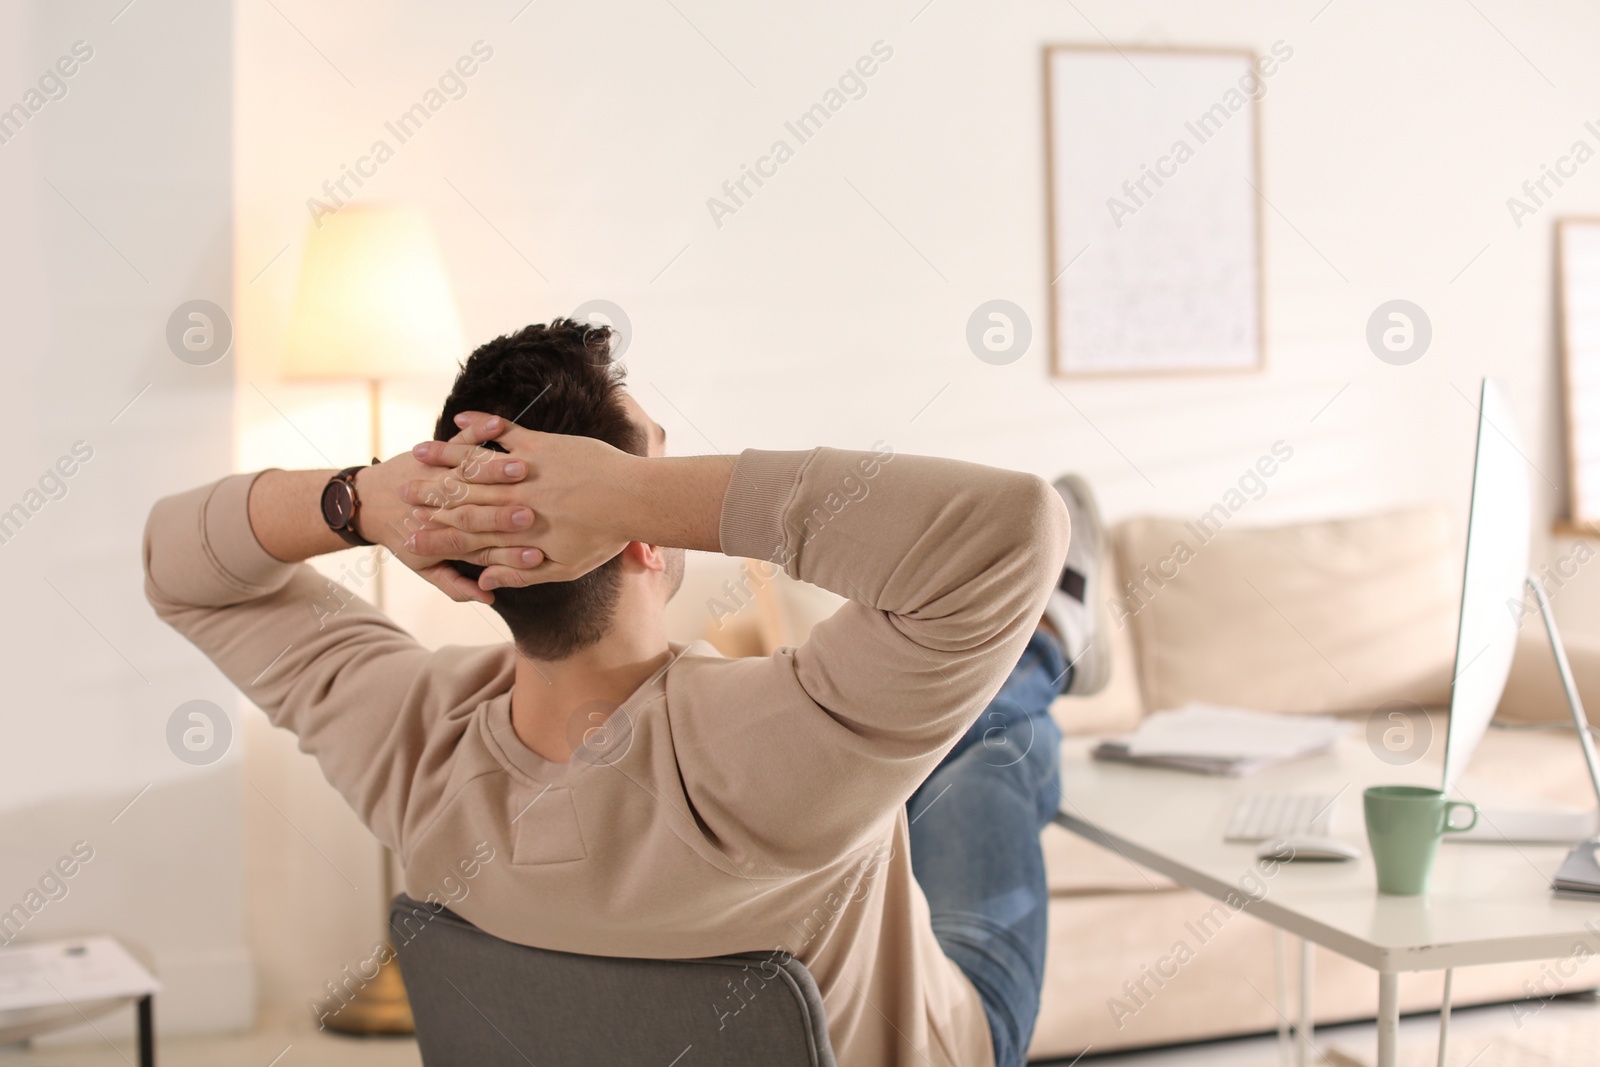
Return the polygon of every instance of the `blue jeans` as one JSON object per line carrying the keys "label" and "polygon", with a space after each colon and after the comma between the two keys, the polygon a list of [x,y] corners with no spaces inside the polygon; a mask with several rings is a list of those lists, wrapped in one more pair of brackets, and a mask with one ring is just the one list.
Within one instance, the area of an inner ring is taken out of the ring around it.
{"label": "blue jeans", "polygon": [[1037,631],[997,695],[908,802],[913,871],[929,902],[934,932],[946,955],[964,972],[980,994],[991,1032],[997,1067],[1022,1066],[1039,1012],[1047,938],[1048,892],[1039,835],[1058,810],[1060,797],[1059,752],[1061,736],[1049,714],[1049,705],[1069,682],[1069,668],[1055,639]]}

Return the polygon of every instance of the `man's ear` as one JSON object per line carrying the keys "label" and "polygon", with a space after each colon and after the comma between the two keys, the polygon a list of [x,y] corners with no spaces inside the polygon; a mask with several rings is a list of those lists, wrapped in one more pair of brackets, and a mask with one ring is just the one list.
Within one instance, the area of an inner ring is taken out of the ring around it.
{"label": "man's ear", "polygon": [[626,563],[633,564],[646,571],[664,571],[666,567],[664,550],[657,546],[634,541],[629,543],[622,552]]}

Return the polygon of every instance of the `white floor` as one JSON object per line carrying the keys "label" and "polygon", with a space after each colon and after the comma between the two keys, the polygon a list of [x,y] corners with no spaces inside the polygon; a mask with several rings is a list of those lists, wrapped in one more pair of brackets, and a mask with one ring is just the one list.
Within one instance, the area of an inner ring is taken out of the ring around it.
{"label": "white floor", "polygon": [[[1451,1067],[1552,1067],[1556,1065],[1589,1065],[1600,1061],[1600,1003],[1587,997],[1569,997],[1546,1002],[1461,1009],[1452,1014],[1446,1064]],[[1053,1061],[1033,1067],[1064,1067],[1077,1061],[1082,1067],[1289,1067],[1299,1062],[1293,1049],[1284,1054],[1275,1035],[1173,1047],[1164,1049]],[[1306,1062],[1312,1067],[1368,1067],[1375,1062],[1376,1034],[1372,1022],[1320,1028],[1315,1034],[1312,1051]],[[1436,1067],[1439,1030],[1438,1014],[1406,1017],[1401,1024],[1401,1067]]]}
{"label": "white floor", "polygon": [[[1547,1067],[1595,1063],[1600,1027],[1600,1002],[1578,998],[1551,1001],[1534,1013],[1525,1005],[1467,1009],[1454,1013],[1448,1067]],[[251,1067],[421,1067],[415,1042],[408,1039],[352,1039],[314,1031],[307,1022],[296,1020],[266,1021],[253,1033],[231,1037],[161,1040],[157,1056],[160,1067],[215,1067],[220,1064],[239,1064]],[[1282,1059],[1277,1039],[1271,1036],[1050,1062],[1033,1067],[1064,1067],[1073,1062],[1085,1067],[1289,1067],[1296,1062],[1293,1053]],[[0,1049],[0,1067],[128,1067],[137,1060],[133,1042],[103,1040],[91,1045]],[[1309,1061],[1312,1067],[1363,1067],[1372,1063],[1375,1037],[1371,1023],[1319,1029]],[[1438,1025],[1437,1016],[1415,1016],[1402,1021],[1402,1064],[1406,1067],[1434,1067]]]}
{"label": "white floor", "polygon": [[[422,1067],[415,1040],[408,1038],[352,1039],[327,1031],[316,1031],[311,1020],[296,1016],[291,1019],[266,1019],[251,1033],[231,1036],[158,1040],[156,1060],[159,1067],[375,1067]],[[0,1067],[132,1067],[137,1064],[137,1045],[130,1039],[103,1039],[87,1045],[48,1045],[29,1050],[0,1047]]]}

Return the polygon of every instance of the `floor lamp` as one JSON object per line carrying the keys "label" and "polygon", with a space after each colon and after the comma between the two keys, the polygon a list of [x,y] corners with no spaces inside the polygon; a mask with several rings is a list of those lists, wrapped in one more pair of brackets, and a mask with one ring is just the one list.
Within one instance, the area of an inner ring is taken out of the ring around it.
{"label": "floor lamp", "polygon": [[[382,382],[396,378],[446,375],[453,370],[463,343],[454,305],[430,227],[420,210],[398,206],[348,207],[319,220],[305,244],[285,353],[285,379],[366,382],[371,457],[382,458]],[[350,1035],[406,1034],[414,1031],[411,1011],[392,951],[376,975],[324,1023],[330,1028]],[[391,853],[382,849],[383,914],[385,923],[394,892]],[[386,605],[381,549],[370,548],[376,557],[374,599],[380,609]]]}

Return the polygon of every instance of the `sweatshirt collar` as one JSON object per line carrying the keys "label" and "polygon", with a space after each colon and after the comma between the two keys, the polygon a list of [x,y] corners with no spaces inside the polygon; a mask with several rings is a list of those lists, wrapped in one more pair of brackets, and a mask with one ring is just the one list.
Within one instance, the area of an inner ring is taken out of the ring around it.
{"label": "sweatshirt collar", "polygon": [[527,748],[514,732],[511,719],[512,689],[483,702],[483,723],[488,746],[498,762],[518,775],[538,784],[558,783],[569,778],[586,766],[612,764],[626,756],[637,738],[643,718],[665,703],[667,673],[685,654],[720,656],[718,652],[705,641],[696,641],[688,645],[669,643],[672,658],[636,689],[605,720],[598,720],[590,727],[585,745],[576,750],[568,762],[551,761]]}

